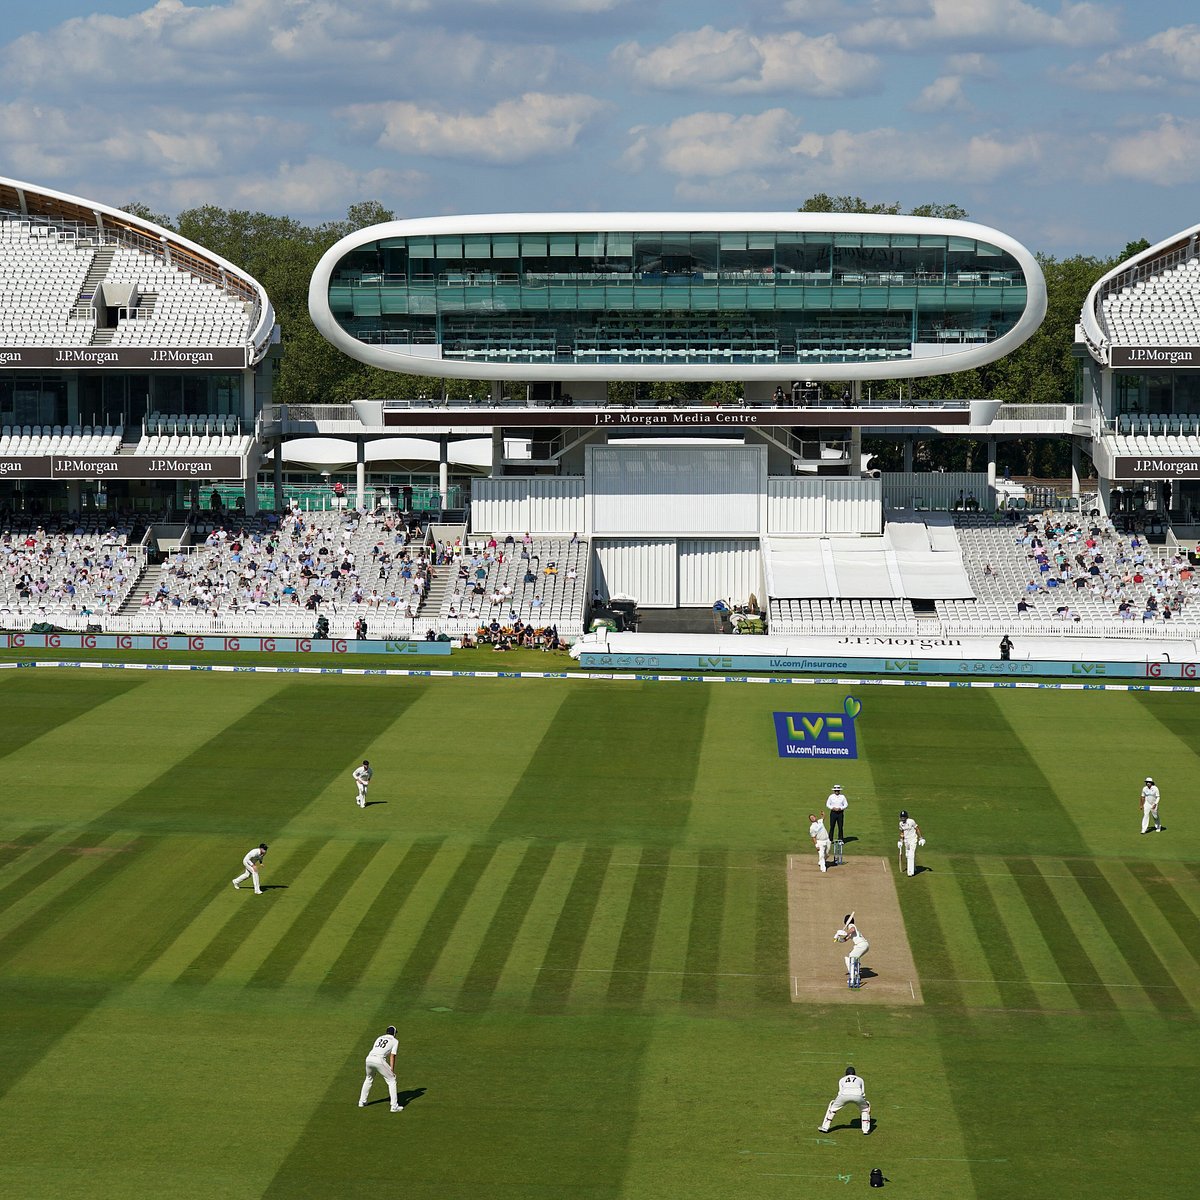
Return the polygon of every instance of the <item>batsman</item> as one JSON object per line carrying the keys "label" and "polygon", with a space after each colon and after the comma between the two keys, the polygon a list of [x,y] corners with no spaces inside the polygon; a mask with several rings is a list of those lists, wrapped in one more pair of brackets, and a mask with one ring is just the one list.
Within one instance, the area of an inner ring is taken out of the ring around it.
{"label": "batsman", "polygon": [[870,948],[869,942],[861,932],[855,921],[855,912],[845,915],[843,927],[834,934],[834,940],[840,942],[851,941],[851,949],[844,959],[846,967],[848,987],[855,989],[861,987],[861,977],[860,960]]}

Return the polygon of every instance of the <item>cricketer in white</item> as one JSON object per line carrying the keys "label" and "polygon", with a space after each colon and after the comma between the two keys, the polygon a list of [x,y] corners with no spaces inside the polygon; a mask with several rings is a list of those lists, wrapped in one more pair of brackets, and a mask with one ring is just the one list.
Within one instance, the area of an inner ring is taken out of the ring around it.
{"label": "cricketer in white", "polygon": [[839,1080],[837,1096],[830,1103],[819,1129],[823,1133],[829,1132],[832,1121],[836,1113],[847,1103],[854,1103],[860,1109],[862,1133],[867,1134],[871,1133],[871,1107],[865,1093],[865,1081],[855,1073],[854,1065],[848,1065],[844,1076]]}
{"label": "cricketer in white", "polygon": [[391,1103],[390,1112],[401,1112],[404,1106],[398,1103],[394,1066],[398,1045],[395,1026],[388,1026],[385,1034],[376,1039],[365,1060],[365,1079],[361,1090],[358,1107],[365,1107],[376,1074],[381,1075],[387,1084]]}

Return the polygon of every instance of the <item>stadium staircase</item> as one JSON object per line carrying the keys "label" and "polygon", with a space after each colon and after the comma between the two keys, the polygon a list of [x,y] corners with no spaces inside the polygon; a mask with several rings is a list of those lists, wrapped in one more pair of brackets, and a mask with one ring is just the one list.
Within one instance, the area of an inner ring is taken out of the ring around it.
{"label": "stadium staircase", "polygon": [[140,611],[143,599],[149,593],[157,590],[164,564],[157,563],[146,565],[125,600],[117,611],[117,615],[121,616],[134,614]]}
{"label": "stadium staircase", "polygon": [[71,313],[71,318],[83,320],[93,319],[95,314],[93,303],[97,289],[107,275],[115,250],[113,246],[102,246],[94,252],[91,263],[82,283]]}
{"label": "stadium staircase", "polygon": [[435,576],[431,581],[427,595],[418,609],[416,620],[420,621],[424,617],[432,617],[434,626],[437,627],[437,619],[442,609],[442,603],[452,582],[457,577],[457,563],[435,567]]}

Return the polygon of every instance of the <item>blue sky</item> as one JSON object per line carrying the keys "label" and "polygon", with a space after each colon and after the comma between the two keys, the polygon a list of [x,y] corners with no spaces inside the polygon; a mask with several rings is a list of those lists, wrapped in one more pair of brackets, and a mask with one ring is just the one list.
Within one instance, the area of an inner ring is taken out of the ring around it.
{"label": "blue sky", "polygon": [[1138,236],[1157,241],[1200,221],[1200,12],[1179,0],[1061,3],[1057,0],[507,0],[169,0],[43,0],[8,8],[0,50],[0,173],[118,205],[135,199],[169,215],[203,203],[284,213],[309,222],[342,216],[350,202],[375,198],[401,216],[541,209],[792,209],[817,191],[902,203],[953,202],[1040,252],[1109,256]]}

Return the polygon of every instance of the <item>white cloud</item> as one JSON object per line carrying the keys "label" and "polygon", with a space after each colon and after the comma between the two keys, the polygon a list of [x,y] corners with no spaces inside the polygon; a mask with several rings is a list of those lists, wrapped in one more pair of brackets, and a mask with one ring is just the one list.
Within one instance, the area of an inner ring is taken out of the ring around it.
{"label": "white cloud", "polygon": [[949,56],[946,61],[947,68],[950,73],[964,77],[987,79],[995,78],[1000,73],[994,60],[980,53],[962,53]]}
{"label": "white cloud", "polygon": [[972,108],[963,91],[963,78],[959,75],[946,75],[938,78],[925,87],[910,107],[917,112],[965,111]]}
{"label": "white cloud", "polygon": [[1054,135],[1029,133],[1010,137],[990,134],[967,136],[949,130],[922,132],[886,127],[859,132],[842,129],[824,133],[802,129],[799,119],[783,108],[749,116],[710,112],[695,113],[661,126],[640,126],[630,131],[631,141],[623,162],[631,171],[657,167],[678,177],[690,197],[717,180],[736,191],[775,189],[778,180],[808,180],[805,186],[860,188],[884,181],[974,184],[1065,169],[1070,156]]}
{"label": "white cloud", "polygon": [[483,113],[453,113],[405,102],[390,102],[348,106],[338,112],[357,131],[376,139],[379,147],[397,152],[507,164],[563,153],[574,146],[581,132],[608,106],[603,101],[581,94],[530,93],[499,103]]}
{"label": "white cloud", "polygon": [[978,48],[989,51],[1050,45],[1075,46],[1113,41],[1119,34],[1117,10],[1099,3],[1062,3],[1055,14],[1024,0],[926,0],[910,6],[908,12],[897,16],[893,5],[887,6],[887,16],[868,18],[847,28],[844,36],[848,45],[889,46],[895,49],[914,50],[949,44]]}
{"label": "white cloud", "polygon": [[758,37],[742,27],[723,31],[707,26],[697,30],[682,32],[660,45],[646,49],[636,42],[623,43],[613,52],[613,60],[641,86],[658,90],[700,90],[734,94],[789,92],[828,97],[860,93],[875,83],[879,64],[875,56],[843,50],[833,33],[812,38],[798,31]]}
{"label": "white cloud", "polygon": [[1100,56],[1090,65],[1075,65],[1065,75],[1070,81],[1085,89],[1097,91],[1156,91],[1179,87],[1189,87],[1200,83],[1200,26],[1188,25],[1166,29],[1140,42],[1125,46]]}
{"label": "white cloud", "polygon": [[36,89],[41,96],[77,92],[88,84],[118,87],[192,89],[243,96],[266,92],[309,92],[317,81],[349,98],[365,87],[407,88],[413,95],[424,89],[510,87],[514,75],[531,87],[546,81],[558,58],[546,45],[519,45],[490,41],[458,25],[446,29],[414,25],[403,18],[412,6],[405,0],[237,0],[189,7],[177,0],[160,0],[152,7],[126,17],[95,14],[66,21],[52,30],[24,35],[0,51],[0,68],[9,87]]}
{"label": "white cloud", "polygon": [[683,177],[726,176],[742,170],[769,168],[772,164],[783,165],[794,150],[795,141],[801,137],[800,121],[787,110],[776,108],[757,114],[738,116],[729,113],[703,112],[691,114],[660,127],[643,126],[631,130],[633,141],[623,160],[632,170],[654,165]]}
{"label": "white cloud", "polygon": [[[420,171],[357,170],[336,159],[309,155],[298,162],[283,161],[277,164],[272,174],[260,176],[240,176],[229,181],[228,193],[237,206],[267,211],[306,215],[341,211],[365,197],[410,198],[425,192],[431,182],[427,175]],[[208,202],[204,198],[211,195],[211,184],[201,182],[194,198],[177,197],[181,207]]]}
{"label": "white cloud", "polygon": [[1108,174],[1147,183],[1165,186],[1200,181],[1200,120],[1179,118],[1172,115],[1161,115],[1156,127],[1143,129],[1116,137],[1109,144],[1104,168]]}

